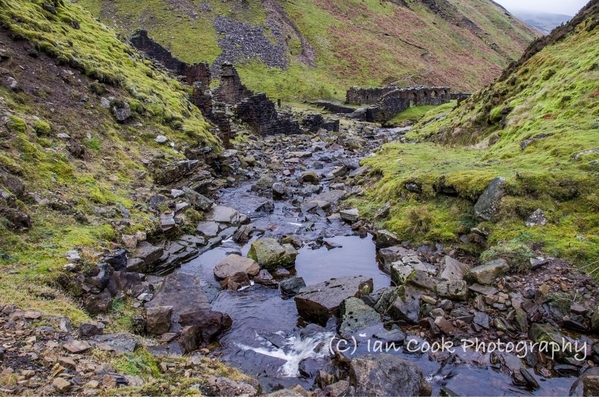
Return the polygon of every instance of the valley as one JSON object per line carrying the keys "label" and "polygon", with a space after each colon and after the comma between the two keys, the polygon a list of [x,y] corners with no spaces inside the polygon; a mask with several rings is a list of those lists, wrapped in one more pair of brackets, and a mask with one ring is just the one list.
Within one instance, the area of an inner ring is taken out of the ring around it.
{"label": "valley", "polygon": [[0,0],[0,290],[0,392],[15,395],[260,395],[283,396],[404,395],[587,395],[596,389],[599,350],[597,173],[599,102],[598,32],[599,2],[593,0],[568,22],[542,38],[492,2],[430,1],[157,2],[49,1],[16,2]]}

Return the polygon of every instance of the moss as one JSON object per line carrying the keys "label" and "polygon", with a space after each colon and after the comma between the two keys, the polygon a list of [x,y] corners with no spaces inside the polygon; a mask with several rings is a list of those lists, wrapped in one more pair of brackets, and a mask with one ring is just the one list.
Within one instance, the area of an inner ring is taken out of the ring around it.
{"label": "moss", "polygon": [[13,115],[9,115],[8,118],[7,124],[6,124],[8,128],[12,133],[19,134],[25,134],[27,131],[27,125],[25,121],[25,120]]}
{"label": "moss", "polygon": [[47,122],[43,120],[36,120],[34,124],[34,129],[35,133],[39,136],[47,136],[51,134],[52,129],[51,125]]}

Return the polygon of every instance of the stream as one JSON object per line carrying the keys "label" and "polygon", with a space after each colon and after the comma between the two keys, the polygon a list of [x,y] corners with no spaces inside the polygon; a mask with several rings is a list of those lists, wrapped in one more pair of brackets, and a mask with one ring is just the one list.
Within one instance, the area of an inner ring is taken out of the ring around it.
{"label": "stream", "polygon": [[[274,200],[253,186],[263,174],[247,172],[235,186],[221,189],[216,200],[218,204],[234,208],[250,218],[255,231],[248,243],[240,245],[234,242],[231,236],[225,235],[221,244],[183,265],[176,272],[200,276],[203,289],[211,302],[212,309],[228,314],[233,321],[232,328],[221,336],[218,349],[214,352],[221,360],[251,376],[258,378],[265,393],[298,384],[309,390],[313,387],[318,371],[331,361],[331,339],[337,338],[335,321],[331,321],[324,327],[305,323],[299,316],[293,299],[282,300],[279,289],[255,284],[236,291],[222,289],[213,272],[215,265],[231,252],[246,256],[253,240],[264,237],[297,236],[303,241],[292,274],[303,278],[307,286],[345,275],[362,275],[373,279],[374,291],[391,285],[391,279],[377,259],[377,251],[371,235],[359,234],[340,218],[302,210],[302,206],[311,196],[292,195],[284,200]],[[457,348],[454,353],[443,352],[437,353],[408,352],[405,348],[389,352],[399,357],[416,363],[432,386],[434,395],[567,395],[571,385],[576,378],[546,378],[534,375],[542,388],[535,390],[514,386],[512,379],[493,359],[491,355]],[[297,162],[282,161],[280,167],[268,167],[265,173],[272,171],[274,180],[293,186],[298,177],[307,170],[315,170],[321,176],[320,185],[324,192],[332,189],[328,176],[341,161],[355,163],[370,153],[383,142],[396,139],[407,129],[376,129],[365,141],[369,143],[360,150],[348,151],[342,145],[333,144],[314,152]],[[366,341],[360,341],[353,356],[372,352],[372,346]],[[401,330],[422,344],[417,325]],[[284,144],[275,140],[271,144],[277,154],[284,156]],[[304,138],[296,145],[304,149],[311,144],[310,138]],[[266,203],[268,211],[256,210]],[[318,142],[312,142],[312,148],[318,148]]]}

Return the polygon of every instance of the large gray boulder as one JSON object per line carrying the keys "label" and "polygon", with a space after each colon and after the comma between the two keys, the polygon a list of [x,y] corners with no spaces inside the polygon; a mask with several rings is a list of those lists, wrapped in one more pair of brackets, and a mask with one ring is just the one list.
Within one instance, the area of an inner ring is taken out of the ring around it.
{"label": "large gray boulder", "polygon": [[463,280],[455,280],[451,281],[441,281],[435,285],[435,289],[436,293],[440,297],[448,298],[454,300],[466,300],[468,296],[468,291],[469,291],[467,282]]}
{"label": "large gray boulder", "polygon": [[483,265],[477,266],[471,269],[465,274],[465,278],[472,283],[476,283],[484,285],[489,285],[493,284],[496,278],[502,276],[507,273],[511,269],[507,262],[503,259],[497,259],[487,263]]}
{"label": "large gray boulder", "polygon": [[206,218],[207,220],[211,220],[215,222],[224,223],[234,225],[240,225],[245,223],[250,220],[246,215],[239,212],[235,209],[230,207],[222,206],[215,206],[208,214]]}
{"label": "large gray boulder", "polygon": [[339,317],[339,305],[346,299],[352,297],[358,297],[369,294],[373,288],[373,279],[362,276],[346,276],[327,281],[301,289],[299,294],[294,297],[297,309],[301,317],[308,321],[316,323],[324,326],[330,317],[335,316]]}
{"label": "large gray boulder", "polygon": [[497,177],[491,181],[474,206],[475,217],[485,220],[490,220],[495,216],[499,209],[500,203],[505,193],[505,178],[501,177]]}
{"label": "large gray boulder", "polygon": [[264,238],[252,242],[251,247],[248,253],[248,257],[256,261],[262,268],[266,268],[268,270],[273,270],[279,267],[289,268],[295,266],[295,259],[298,253],[292,245],[288,244],[281,245],[274,238]]}
{"label": "large gray boulder", "polygon": [[385,353],[383,354],[372,354],[366,355],[353,359],[350,364],[350,385],[355,388],[355,394],[361,396],[371,396],[375,397],[382,396],[430,396],[432,392],[432,388],[418,368],[416,364],[399,358],[390,354]]}
{"label": "large gray boulder", "polygon": [[225,279],[241,272],[253,277],[259,273],[260,267],[257,262],[250,258],[243,257],[239,255],[233,254],[226,257],[215,266],[214,271],[214,275],[219,279]]}

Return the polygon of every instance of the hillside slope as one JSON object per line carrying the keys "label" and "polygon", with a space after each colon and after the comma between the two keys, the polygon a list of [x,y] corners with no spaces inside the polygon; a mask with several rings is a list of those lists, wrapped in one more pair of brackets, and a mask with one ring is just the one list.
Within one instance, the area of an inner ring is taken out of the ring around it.
{"label": "hillside slope", "polygon": [[[173,165],[186,158],[184,152],[218,152],[221,144],[210,132],[199,111],[188,100],[188,92],[181,84],[145,61],[129,46],[121,42],[113,31],[100,25],[82,8],[58,0],[53,3],[39,1],[17,2],[0,0],[0,262],[4,271],[0,283],[4,302],[21,302],[56,313],[74,312],[81,316],[75,304],[61,304],[44,298],[45,284],[36,281],[55,277],[67,262],[66,251],[78,249],[85,264],[95,266],[100,255],[119,241],[121,235],[144,231],[149,237],[161,231],[157,211],[146,204],[149,197],[158,189],[157,182],[174,176]],[[166,136],[167,143],[157,143],[157,136]],[[199,218],[191,210],[182,216]],[[57,289],[52,295],[62,295]]]}
{"label": "hillside slope", "polygon": [[[477,93],[448,114],[436,111],[425,116],[406,137],[422,143],[388,145],[375,157],[364,162],[372,166],[374,175],[383,175],[374,182],[362,207],[372,215],[377,207],[389,201],[394,205],[390,216],[380,223],[407,239],[452,242],[474,250],[481,250],[473,242],[481,242],[481,235],[487,238],[482,247],[504,242],[535,243],[551,255],[562,255],[571,259],[595,264],[599,255],[599,191],[597,182],[599,167],[599,1],[593,0],[572,21],[532,44],[521,59],[509,67],[497,81]],[[495,177],[505,177],[505,193],[498,212],[491,220],[485,221],[475,216],[473,205]],[[528,227],[526,223],[538,208],[544,213],[546,225]]]}
{"label": "hillside slope", "polygon": [[141,2],[128,0],[78,0],[104,23],[114,26],[126,36],[140,28],[148,30],[151,36],[181,59],[189,63],[201,61],[215,62],[230,61],[236,63],[244,81],[252,89],[289,100],[300,98],[342,98],[348,86],[376,86],[393,82],[403,85],[448,85],[459,91],[473,91],[492,81],[511,60],[517,59],[528,43],[536,37],[535,32],[492,1],[485,0],[474,3],[464,0],[389,1],[369,0],[297,0],[293,1],[265,0],[257,2],[208,0],[204,2],[155,0]]}

